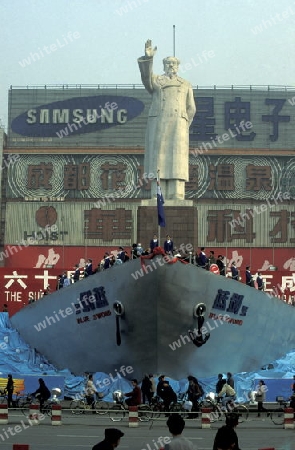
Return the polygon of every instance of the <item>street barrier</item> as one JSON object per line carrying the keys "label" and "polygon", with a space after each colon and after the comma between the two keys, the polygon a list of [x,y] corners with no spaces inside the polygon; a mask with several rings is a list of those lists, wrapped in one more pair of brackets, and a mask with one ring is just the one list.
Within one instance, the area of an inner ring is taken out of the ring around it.
{"label": "street barrier", "polygon": [[6,404],[0,404],[0,424],[4,424],[4,425],[8,424],[8,405]]}
{"label": "street barrier", "polygon": [[37,404],[30,404],[29,414],[29,418],[32,423],[30,424],[33,425],[38,425],[39,423],[39,405]]}
{"label": "street barrier", "polygon": [[62,409],[61,405],[55,404],[57,405],[52,405],[52,406],[51,425],[61,425],[62,423],[61,417],[62,415]]}
{"label": "street barrier", "polygon": [[13,450],[29,450],[29,445],[27,444],[13,444]]}
{"label": "street barrier", "polygon": [[202,408],[201,411],[201,428],[211,428],[210,415],[212,412],[212,408]]}
{"label": "street barrier", "polygon": [[294,429],[294,412],[293,408],[285,408],[284,411],[284,428],[287,429]]}
{"label": "street barrier", "polygon": [[136,406],[129,406],[129,427],[138,427],[139,423],[138,416],[138,407]]}

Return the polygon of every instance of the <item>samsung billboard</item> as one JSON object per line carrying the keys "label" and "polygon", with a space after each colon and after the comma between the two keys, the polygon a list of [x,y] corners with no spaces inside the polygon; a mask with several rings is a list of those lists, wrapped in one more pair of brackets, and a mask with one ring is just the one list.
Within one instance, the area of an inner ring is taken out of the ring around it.
{"label": "samsung billboard", "polygon": [[[8,143],[9,147],[91,147],[137,147],[144,148],[144,139],[151,97],[143,88],[132,87],[128,88],[90,88],[80,86],[76,88],[43,88],[11,89],[9,93],[9,122]],[[194,89],[194,95],[197,107],[197,112],[190,128],[190,149],[210,150],[216,148],[253,148],[269,150],[276,149],[290,150],[294,148],[293,137],[295,114],[295,98],[292,90],[250,89],[233,88],[229,89]]]}

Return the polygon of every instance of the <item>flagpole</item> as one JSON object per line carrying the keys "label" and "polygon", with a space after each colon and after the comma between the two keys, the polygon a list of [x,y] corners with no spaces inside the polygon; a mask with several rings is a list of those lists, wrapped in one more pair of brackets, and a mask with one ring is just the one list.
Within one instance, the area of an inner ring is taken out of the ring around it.
{"label": "flagpole", "polygon": [[[158,224],[158,242],[160,247],[161,245],[160,241],[161,237],[161,228],[159,224],[159,221]],[[160,171],[158,168],[157,173],[157,183],[160,182]],[[158,187],[158,184],[157,185]]]}
{"label": "flagpole", "polygon": [[175,25],[173,25],[173,55],[175,58]]}

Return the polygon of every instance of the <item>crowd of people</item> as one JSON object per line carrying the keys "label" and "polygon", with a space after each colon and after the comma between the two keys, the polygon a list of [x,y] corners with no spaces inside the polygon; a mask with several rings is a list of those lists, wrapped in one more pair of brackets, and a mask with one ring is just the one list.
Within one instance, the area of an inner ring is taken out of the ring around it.
{"label": "crowd of people", "polygon": [[[163,245],[163,249],[165,254],[194,265],[208,271],[212,270],[215,274],[217,268],[220,275],[228,277],[235,281],[242,282],[244,281],[247,286],[255,288],[261,291],[265,291],[266,286],[260,270],[253,276],[250,265],[245,266],[244,276],[235,261],[231,261],[229,265],[226,257],[221,254],[215,255],[215,250],[210,250],[208,256],[204,246],[194,253],[191,245],[182,245],[178,248],[175,246],[171,236],[167,234]],[[134,259],[153,254],[155,248],[160,246],[158,237],[155,233],[149,243],[149,247],[143,247],[141,242],[135,243],[128,250],[120,245],[116,251],[105,252],[102,258],[94,268],[93,260],[89,258],[85,263],[84,267],[79,264],[75,264],[72,271],[64,272],[57,277],[56,290],[61,289],[99,272],[127,262]],[[289,287],[284,289],[279,285],[273,288],[272,292],[268,291],[271,296],[277,297],[295,307],[295,299]],[[47,295],[51,292],[50,285],[44,290],[43,295]],[[29,303],[35,302],[35,298],[30,298]]]}
{"label": "crowd of people", "polygon": [[[213,450],[240,450],[240,445],[236,429],[239,423],[239,413],[229,412],[225,416],[225,424],[218,428],[213,441]],[[165,443],[158,441],[158,442],[164,450],[194,450],[195,448],[192,442],[183,435],[185,424],[185,420],[178,414],[167,414],[168,418],[166,424],[173,439],[166,439]],[[222,374],[218,374],[216,386],[216,396],[226,401],[230,399],[234,400],[236,396],[234,388],[235,384],[232,374],[229,371],[224,379]],[[94,446],[91,450],[108,450],[113,449],[119,446],[120,440],[125,434],[119,429],[112,428],[110,429],[105,429],[105,439]],[[141,390],[146,393],[146,400],[153,398],[149,395],[155,393],[159,396],[163,395],[163,390],[166,390],[168,385],[164,375],[159,376],[157,388],[155,390],[155,384],[150,380],[154,377],[150,374],[143,377]],[[188,379],[189,383],[187,393],[193,404],[197,405],[198,399],[204,395],[200,384],[195,377],[189,375]],[[261,411],[268,411],[262,406],[265,400],[267,389],[263,380],[260,380],[257,387],[256,398],[258,406],[258,418]],[[295,376],[293,376],[294,382],[292,386],[292,395],[291,399],[295,399]],[[139,388],[137,382],[132,392],[136,389],[139,396]],[[134,394],[128,393],[130,399]]]}
{"label": "crowd of people", "polygon": [[[193,443],[182,435],[185,425],[184,419],[179,414],[168,414],[170,404],[177,401],[177,396],[164,375],[159,376],[157,386],[153,374],[145,374],[140,385],[136,379],[132,379],[132,390],[124,394],[126,398],[125,402],[127,406],[137,406],[143,403],[151,403],[154,396],[161,398],[165,407],[168,428],[172,436],[172,440],[165,444],[164,450],[194,450]],[[226,413],[226,423],[218,429],[213,442],[213,450],[240,450],[238,438],[237,434],[235,430],[239,422],[238,414],[233,412]],[[225,405],[227,401],[236,399],[235,383],[232,373],[228,372],[225,379],[222,374],[218,374],[216,385],[216,395],[217,399],[222,399],[222,404]],[[196,377],[191,375],[187,376],[188,386],[186,393],[188,398],[192,404],[192,412],[198,411],[198,402],[205,394],[203,389]],[[105,439],[94,446],[91,450],[108,450],[116,448],[120,443],[120,439],[125,435],[120,430],[113,428],[109,428],[105,430]],[[260,380],[258,384],[255,396],[257,403],[258,418],[261,412],[267,412],[263,405],[266,398],[267,389],[264,380]],[[44,404],[50,397],[50,391],[42,378],[39,378],[39,386],[32,395],[39,400],[41,413]],[[94,382],[92,374],[87,374],[85,387],[87,402],[94,408],[95,395],[99,395]],[[14,381],[12,375],[8,373],[5,391],[7,395],[8,407],[12,406],[14,387]],[[295,374],[293,378],[291,402],[291,407],[295,408]]]}

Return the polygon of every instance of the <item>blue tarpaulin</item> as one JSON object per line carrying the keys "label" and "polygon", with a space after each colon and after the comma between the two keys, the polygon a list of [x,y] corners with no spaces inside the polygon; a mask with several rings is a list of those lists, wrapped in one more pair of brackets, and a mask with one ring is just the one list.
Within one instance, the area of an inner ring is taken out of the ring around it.
{"label": "blue tarpaulin", "polygon": [[[58,370],[34,349],[30,348],[22,339],[16,330],[12,328],[9,318],[8,313],[0,313],[0,378],[5,378],[9,372],[15,377],[21,376],[27,380],[28,389],[37,388],[37,377],[47,378],[49,387],[61,387],[61,379],[64,379],[64,388],[63,392],[66,397],[75,398],[79,397],[85,389],[85,378],[73,376],[68,370]],[[295,374],[295,348],[285,357],[270,363],[266,369],[257,372],[234,374],[235,387],[239,401],[249,401],[249,392],[255,390],[260,379],[264,380],[267,387],[266,401],[275,401],[276,396],[290,397],[291,393],[291,387],[292,379]],[[105,401],[113,401],[112,392],[119,389],[125,393],[132,390],[130,379],[134,378],[132,373],[125,376],[119,374],[115,377],[103,372],[96,372],[93,377],[98,391],[103,393]],[[176,394],[186,392],[188,384],[187,379],[177,380],[170,379],[169,374],[165,374]],[[215,392],[215,385],[217,381],[217,375],[212,377],[199,379],[206,393]],[[198,378],[197,367],[195,373],[190,374]],[[160,374],[154,374],[156,383]],[[34,376],[31,381],[29,375]],[[226,368],[229,372],[231,368]]]}

